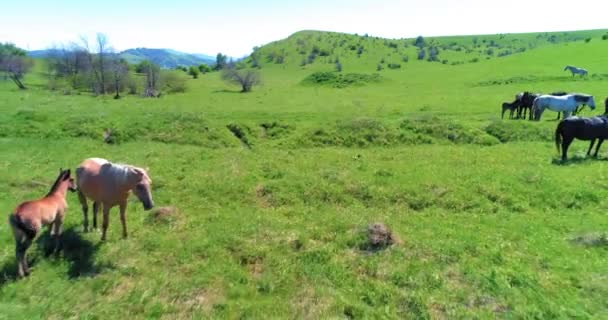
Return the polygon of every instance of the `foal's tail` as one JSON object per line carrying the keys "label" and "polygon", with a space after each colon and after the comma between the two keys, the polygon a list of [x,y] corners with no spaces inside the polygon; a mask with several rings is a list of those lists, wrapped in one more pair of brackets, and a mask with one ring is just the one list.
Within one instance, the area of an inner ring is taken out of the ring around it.
{"label": "foal's tail", "polygon": [[25,225],[17,215],[13,213],[9,217],[9,222],[11,226],[14,229],[16,229],[22,232],[31,240],[36,236],[37,232],[37,231],[26,225]]}
{"label": "foal's tail", "polygon": [[560,121],[556,129],[555,134],[555,142],[558,154],[561,152],[560,146],[562,141],[562,132],[564,121],[562,121],[564,120]]}

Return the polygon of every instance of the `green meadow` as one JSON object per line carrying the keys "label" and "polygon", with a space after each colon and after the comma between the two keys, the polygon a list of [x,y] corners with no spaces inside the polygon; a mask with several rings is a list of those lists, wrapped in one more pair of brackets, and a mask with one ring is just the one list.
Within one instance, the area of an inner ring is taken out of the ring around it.
{"label": "green meadow", "polygon": [[[0,319],[161,319],[237,318],[256,319],[396,318],[401,319],[608,319],[608,222],[607,218],[608,158],[601,149],[599,159],[585,158],[588,143],[575,140],[566,163],[559,162],[554,142],[555,113],[546,112],[540,122],[500,119],[501,103],[513,100],[517,92],[581,92],[595,95],[596,110],[584,109],[584,117],[603,113],[608,90],[608,40],[601,40],[606,30],[592,31],[425,38],[427,57],[419,61],[414,39],[387,39],[307,30],[256,49],[245,65],[258,64],[262,83],[247,94],[222,81],[217,71],[187,79],[187,91],[150,98],[125,94],[122,99],[48,88],[42,59],[23,81],[30,88],[21,91],[10,81],[0,81],[0,208],[7,216],[19,202],[45,195],[60,167],[75,168],[84,158],[99,157],[150,168],[155,205],[176,207],[174,215],[157,218],[132,197],[126,212],[130,236],[123,241],[116,207],[111,214],[107,241],[101,243],[99,232],[83,233],[81,209],[75,194],[68,194],[69,207],[64,228],[64,250],[57,256],[44,254],[50,242],[46,229],[27,253],[33,273],[23,280],[15,279],[14,241],[8,223],[0,224]],[[399,240],[383,250],[368,250],[365,229],[373,222],[384,222]],[[570,64],[590,70],[587,78],[574,78],[563,68]],[[439,48],[438,61],[427,62],[429,48]],[[104,143],[103,130],[112,129],[114,144]],[[335,72],[337,60],[343,71]]]}

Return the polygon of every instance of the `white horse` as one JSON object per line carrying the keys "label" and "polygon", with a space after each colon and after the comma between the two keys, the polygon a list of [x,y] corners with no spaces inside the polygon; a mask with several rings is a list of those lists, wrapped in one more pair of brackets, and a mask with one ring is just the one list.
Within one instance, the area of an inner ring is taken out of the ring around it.
{"label": "white horse", "polygon": [[569,94],[563,96],[541,95],[534,100],[532,111],[535,120],[539,121],[544,110],[547,109],[558,112],[563,112],[564,116],[564,119],[568,118],[572,112],[582,105],[588,105],[593,111],[595,108],[594,96],[582,94]]}
{"label": "white horse", "polygon": [[572,74],[573,78],[576,74],[580,74],[582,76],[580,77],[587,76],[588,72],[586,69],[580,68],[573,66],[572,66],[569,65],[564,68],[564,71],[569,70]]}

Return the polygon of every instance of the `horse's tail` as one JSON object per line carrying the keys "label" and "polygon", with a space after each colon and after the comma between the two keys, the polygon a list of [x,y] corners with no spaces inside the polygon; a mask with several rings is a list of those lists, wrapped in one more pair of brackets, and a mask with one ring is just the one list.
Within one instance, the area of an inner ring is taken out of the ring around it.
{"label": "horse's tail", "polygon": [[562,137],[563,125],[565,122],[563,119],[562,121],[560,121],[556,129],[555,134],[555,142],[558,154],[561,152],[560,146],[562,141]]}
{"label": "horse's tail", "polygon": [[9,216],[9,224],[15,229],[17,229],[25,234],[30,240],[36,237],[37,231],[23,223],[23,221],[14,213]]}

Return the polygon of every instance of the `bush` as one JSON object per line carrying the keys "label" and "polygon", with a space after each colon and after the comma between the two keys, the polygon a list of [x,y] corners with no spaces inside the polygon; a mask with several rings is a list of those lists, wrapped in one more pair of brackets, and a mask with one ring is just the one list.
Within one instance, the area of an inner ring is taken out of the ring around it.
{"label": "bush", "polygon": [[424,59],[426,55],[426,51],[424,49],[420,49],[422,50],[419,50],[417,56],[418,60],[424,60]]}
{"label": "bush", "polygon": [[406,63],[409,61],[409,57],[408,55],[404,55],[402,58],[402,61]]}
{"label": "bush", "polygon": [[347,74],[341,74],[334,72],[315,72],[307,77],[303,80],[303,84],[326,85],[331,86],[335,88],[342,88],[350,86],[363,85],[369,83],[374,83],[380,81],[380,74],[374,74],[370,75],[366,74],[351,73]]}
{"label": "bush", "polygon": [[188,74],[194,78],[192,79],[197,79],[200,73],[198,67],[191,66],[188,70]]}
{"label": "bush", "polygon": [[162,70],[160,76],[161,88],[168,93],[180,93],[185,92],[187,88],[186,85],[186,78],[180,74],[167,70],[168,71]]}
{"label": "bush", "polygon": [[205,74],[211,71],[211,69],[208,65],[204,64],[202,64],[198,66],[198,68],[200,72],[200,73]]}
{"label": "bush", "polygon": [[589,37],[585,39],[585,43],[589,43],[591,40],[591,38]]}
{"label": "bush", "polygon": [[389,69],[400,69],[401,67],[401,65],[399,64],[393,63],[389,63],[388,66]]}
{"label": "bush", "polygon": [[606,34],[602,36],[602,40],[608,40],[608,34]]}

